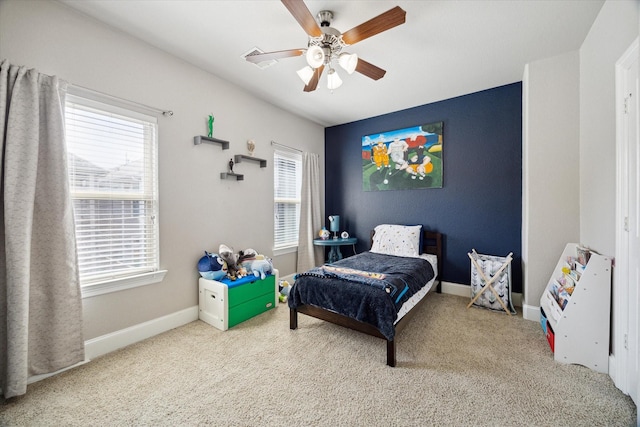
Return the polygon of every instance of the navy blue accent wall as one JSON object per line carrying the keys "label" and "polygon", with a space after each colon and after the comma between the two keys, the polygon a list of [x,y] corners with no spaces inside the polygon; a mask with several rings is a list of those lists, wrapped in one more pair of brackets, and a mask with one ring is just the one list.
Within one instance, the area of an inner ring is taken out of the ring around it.
{"label": "navy blue accent wall", "polygon": [[[341,215],[341,228],[358,238],[357,252],[368,250],[370,231],[377,225],[383,223],[408,224],[420,224],[444,234],[444,262],[442,279],[448,282],[469,284],[471,267],[467,253],[474,248],[480,253],[503,256],[513,251],[512,274],[514,292],[522,292],[521,245],[522,199],[522,84],[520,82],[459,97],[325,129],[326,181],[326,215]],[[439,121],[443,121],[443,187],[430,189],[364,192],[362,188],[361,138],[364,136]],[[344,248],[346,256],[352,251]]]}

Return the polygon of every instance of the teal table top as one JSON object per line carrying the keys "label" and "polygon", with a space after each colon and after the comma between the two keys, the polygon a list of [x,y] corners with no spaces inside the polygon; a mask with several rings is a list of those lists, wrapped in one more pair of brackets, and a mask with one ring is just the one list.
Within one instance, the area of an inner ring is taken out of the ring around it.
{"label": "teal table top", "polygon": [[329,238],[325,240],[321,239],[314,239],[313,244],[320,246],[334,246],[351,245],[357,243],[357,237],[350,237],[348,238],[336,238],[338,239]]}

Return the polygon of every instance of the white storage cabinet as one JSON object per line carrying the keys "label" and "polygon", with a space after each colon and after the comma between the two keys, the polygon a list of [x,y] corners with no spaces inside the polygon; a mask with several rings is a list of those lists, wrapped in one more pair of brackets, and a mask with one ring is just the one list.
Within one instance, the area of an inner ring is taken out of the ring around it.
{"label": "white storage cabinet", "polygon": [[278,270],[274,269],[273,274],[267,276],[263,279],[257,278],[252,275],[233,281],[226,279],[219,281],[210,280],[202,278],[199,279],[199,318],[217,328],[224,331],[246,320],[276,307],[278,303]]}

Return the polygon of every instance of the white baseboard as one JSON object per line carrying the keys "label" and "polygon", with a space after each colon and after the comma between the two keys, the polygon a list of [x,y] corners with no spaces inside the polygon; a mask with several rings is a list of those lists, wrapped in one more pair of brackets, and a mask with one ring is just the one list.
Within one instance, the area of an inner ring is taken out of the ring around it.
{"label": "white baseboard", "polygon": [[541,314],[539,306],[533,306],[524,304],[523,309],[523,318],[527,320],[535,321],[539,322],[541,317],[540,314]]}
{"label": "white baseboard", "polygon": [[85,341],[85,357],[89,360],[103,355],[159,334],[194,321],[198,319],[198,306],[194,306],[165,316],[136,325],[98,337]]}
{"label": "white baseboard", "polygon": [[442,293],[466,297],[470,297],[470,286],[468,285],[460,284],[449,282],[442,281],[441,289]]}
{"label": "white baseboard", "polygon": [[[616,380],[616,362],[615,355],[610,353],[608,362],[608,374],[614,382],[614,385],[624,393],[629,396],[629,392],[620,387],[620,384],[617,384],[615,380]],[[638,415],[639,420],[640,419],[640,415]]]}
{"label": "white baseboard", "polygon": [[[465,284],[461,284],[442,281],[442,293],[466,297],[470,297],[470,286]],[[511,297],[513,305],[517,307],[522,307],[522,293],[512,293]],[[523,317],[528,320],[539,320],[539,307],[537,313],[538,313],[536,318],[528,319],[524,315],[524,306],[523,309]]]}

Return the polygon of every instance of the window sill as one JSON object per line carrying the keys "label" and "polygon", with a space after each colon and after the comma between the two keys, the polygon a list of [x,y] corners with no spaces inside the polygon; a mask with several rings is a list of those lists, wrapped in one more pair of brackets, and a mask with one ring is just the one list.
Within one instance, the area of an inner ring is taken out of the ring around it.
{"label": "window sill", "polygon": [[158,270],[160,271],[151,272],[128,277],[98,282],[82,286],[81,288],[82,298],[87,298],[128,289],[147,285],[155,283],[161,282],[166,274],[168,270]]}
{"label": "window sill", "polygon": [[287,247],[275,249],[274,247],[273,251],[273,256],[278,256],[297,252],[298,250],[298,246],[290,246],[292,247]]}

